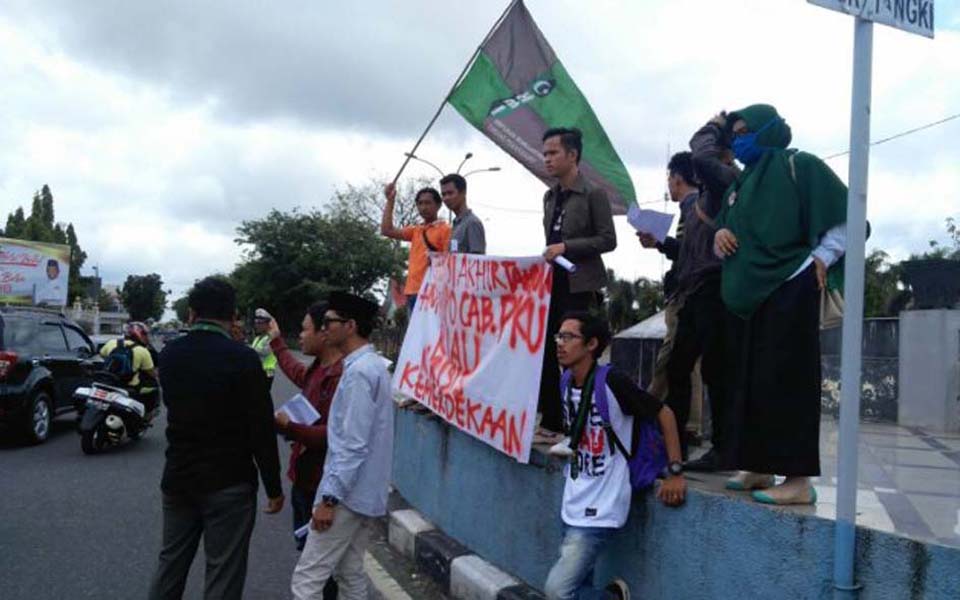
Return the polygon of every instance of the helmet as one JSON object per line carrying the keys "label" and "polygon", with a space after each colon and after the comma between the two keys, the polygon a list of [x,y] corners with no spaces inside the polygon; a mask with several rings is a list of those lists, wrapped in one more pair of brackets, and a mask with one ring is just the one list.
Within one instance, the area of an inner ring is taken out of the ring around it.
{"label": "helmet", "polygon": [[124,329],[124,334],[127,338],[144,345],[149,345],[149,330],[145,324],[141,322],[129,322]]}

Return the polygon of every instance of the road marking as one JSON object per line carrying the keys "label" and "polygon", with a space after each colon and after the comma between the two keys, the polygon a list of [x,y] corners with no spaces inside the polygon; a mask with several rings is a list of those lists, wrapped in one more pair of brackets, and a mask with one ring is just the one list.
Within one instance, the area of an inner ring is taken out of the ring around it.
{"label": "road marking", "polygon": [[396,582],[370,553],[366,552],[364,555],[364,569],[372,585],[379,596],[385,600],[412,600],[412,597],[406,593],[400,585]]}

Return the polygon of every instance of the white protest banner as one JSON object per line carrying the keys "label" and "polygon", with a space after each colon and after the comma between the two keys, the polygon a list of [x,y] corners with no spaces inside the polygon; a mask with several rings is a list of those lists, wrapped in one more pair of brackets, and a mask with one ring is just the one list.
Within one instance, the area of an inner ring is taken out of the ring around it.
{"label": "white protest banner", "polygon": [[398,360],[393,385],[397,393],[417,400],[452,425],[523,463],[528,462],[535,424],[552,277],[552,267],[541,257],[508,258],[463,254],[441,254],[431,256],[431,264],[421,288]]}
{"label": "white protest banner", "polygon": [[63,306],[67,304],[67,297],[71,251],[69,246],[5,238],[0,238],[0,303]]}

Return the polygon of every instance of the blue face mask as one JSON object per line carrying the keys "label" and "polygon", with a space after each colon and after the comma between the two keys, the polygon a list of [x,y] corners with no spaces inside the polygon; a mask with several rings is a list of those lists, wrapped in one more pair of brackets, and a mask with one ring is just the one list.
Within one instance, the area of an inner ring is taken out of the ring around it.
{"label": "blue face mask", "polygon": [[735,137],[732,143],[732,150],[737,160],[746,166],[750,166],[756,163],[762,156],[765,151],[772,148],[759,145],[758,138],[760,134],[780,119],[778,116],[769,121],[756,132],[751,132],[739,135]]}

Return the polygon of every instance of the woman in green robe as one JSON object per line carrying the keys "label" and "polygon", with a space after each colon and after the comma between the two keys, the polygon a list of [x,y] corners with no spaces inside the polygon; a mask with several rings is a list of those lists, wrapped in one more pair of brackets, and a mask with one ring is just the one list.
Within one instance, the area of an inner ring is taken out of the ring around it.
{"label": "woman in green robe", "polygon": [[[819,305],[823,286],[838,286],[845,244],[846,187],[821,160],[810,154],[787,149],[792,137],[790,127],[771,105],[753,105],[728,115],[734,153],[745,169],[726,193],[713,248],[722,261],[722,297],[730,315],[732,347],[730,372],[733,404],[729,426],[733,443],[730,460],[740,471],[726,483],[729,489],[752,490],[755,501],[777,504],[813,504],[817,498],[809,477],[820,476],[819,453],[820,401]],[[774,475],[786,476],[783,483],[774,487]]]}

